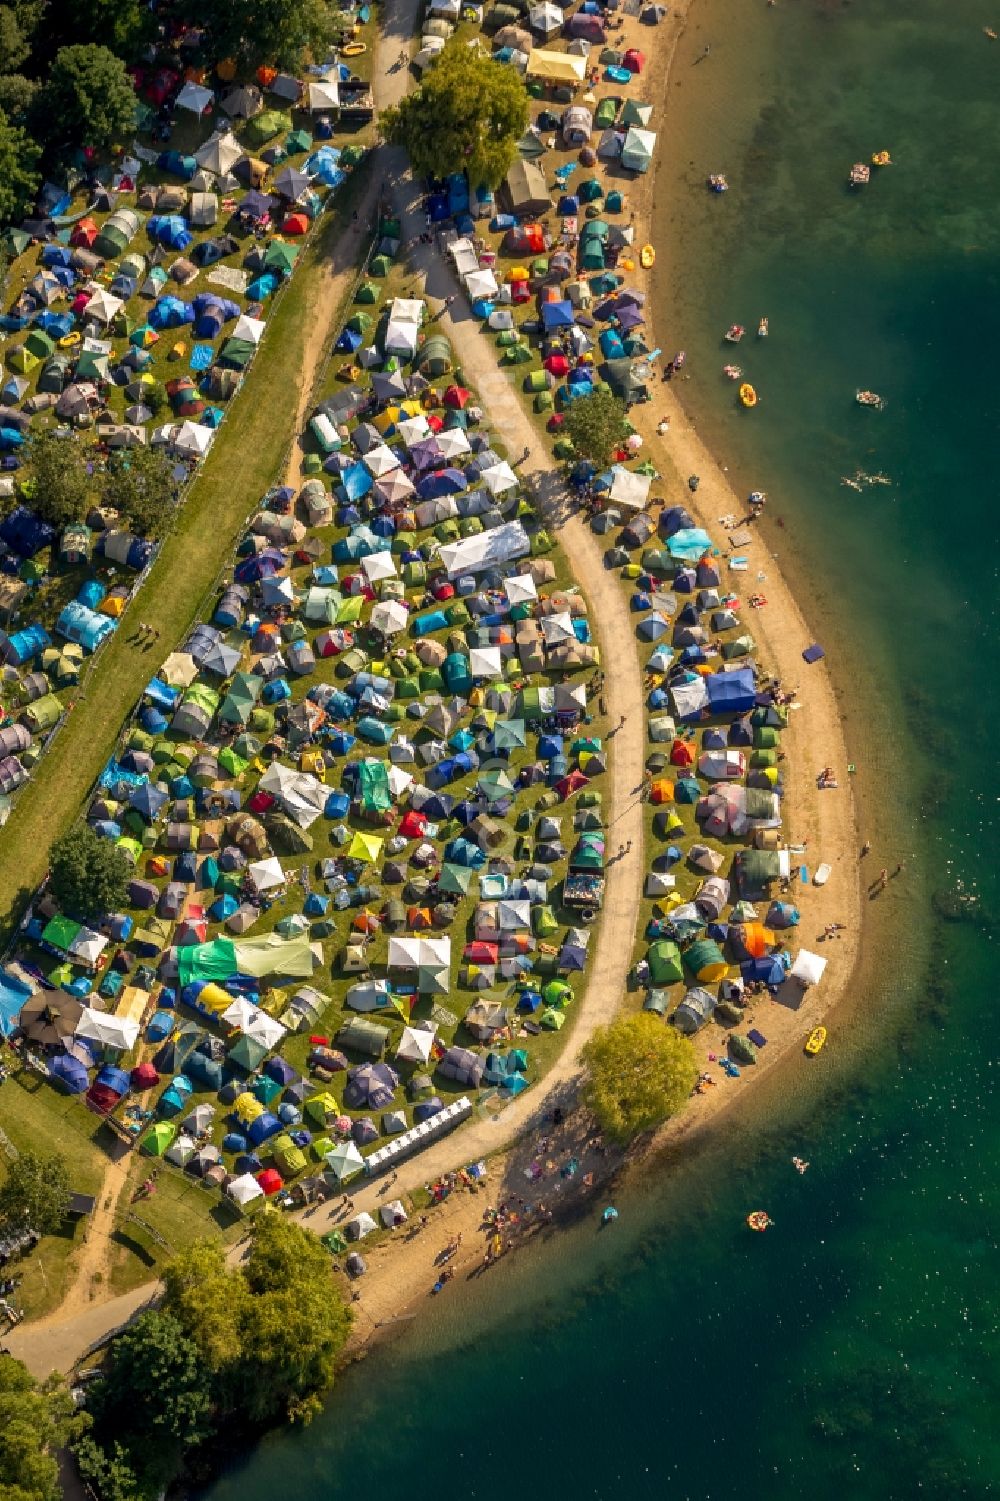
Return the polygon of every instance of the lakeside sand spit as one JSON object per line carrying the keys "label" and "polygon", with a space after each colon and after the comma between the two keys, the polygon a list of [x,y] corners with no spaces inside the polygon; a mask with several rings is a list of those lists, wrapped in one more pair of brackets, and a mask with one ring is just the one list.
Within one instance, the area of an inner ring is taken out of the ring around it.
{"label": "lakeside sand spit", "polygon": [[[434,1263],[445,1245],[461,1234],[462,1242],[450,1264],[460,1278],[483,1261],[484,1239],[479,1233],[485,1206],[524,1198],[536,1212],[517,1223],[546,1228],[551,1222],[536,1206],[558,1213],[564,1205],[576,1208],[625,1162],[621,1155],[586,1147],[589,1127],[569,1105],[578,1075],[579,1045],[619,1006],[646,866],[641,853],[641,812],[633,814],[640,836],[630,858],[614,867],[623,905],[616,922],[605,921],[566,1049],[537,1096],[522,1096],[494,1118],[487,1117],[400,1166],[396,1181],[354,1185],[351,1213],[370,1211],[480,1157],[489,1158],[484,1188],[455,1192],[430,1213],[426,1230],[415,1220],[370,1250],[360,1246],[369,1270],[356,1287],[358,1314],[352,1352],[423,1304],[438,1273]],[[802,1058],[803,1040],[820,1019],[828,1020],[847,991],[858,958],[862,912],[856,820],[837,696],[825,662],[807,666],[800,655],[813,636],[756,528],[746,573],[723,576],[736,590],[764,594],[767,606],[748,614],[762,663],[797,695],[782,742],[790,769],[783,806],[785,835],[813,871],[822,860],[833,868],[825,887],[795,886],[790,896],[802,910],[801,942],[832,959],[821,986],[805,993],[795,1007],[766,999],[749,1008],[745,1024],[762,1029],[768,1042],[739,1080],[726,1078],[709,1058],[720,1052],[721,1034],[714,1026],[693,1039],[700,1060],[716,1081],[629,1159],[631,1170],[651,1151],[699,1136],[745,1099],[748,1084],[786,1068],[823,1066]],[[560,542],[594,607],[604,661],[635,664],[609,678],[611,712],[622,703],[629,719],[615,745],[615,809],[626,806],[646,753],[638,663],[630,630],[621,636],[620,618],[630,621],[619,582],[604,570],[597,540],[578,516],[560,524]],[[647,406],[634,408],[629,417],[645,441],[643,451],[665,475],[701,476],[694,496],[674,479],[660,485],[669,504],[682,503],[724,549],[719,519],[745,510],[693,428],[673,386],[664,383]],[[506,376],[498,376],[494,351],[462,309],[462,297],[440,319],[471,384],[480,390],[511,448],[531,447],[526,472],[542,493],[555,466],[540,462],[537,434]],[[47,1320],[14,1331],[6,1343],[37,1372],[68,1368],[100,1337],[149,1301],[157,1286],[148,1284],[114,1303],[58,1312]],[[643,98],[666,101],[669,75],[694,3],[687,0],[654,30],[628,17],[615,43],[641,46],[649,60],[640,91]],[[638,244],[650,239],[656,179],[653,171],[628,185],[629,210],[634,212]],[[384,47],[395,51],[400,36],[413,32],[416,7],[408,0],[386,6]],[[437,291],[449,274],[440,258],[421,246],[411,268]],[[322,1234],[348,1217],[338,1201],[303,1215],[304,1224]],[[555,1098],[565,1102],[567,1120],[555,1130],[545,1119]],[[819,791],[815,776],[825,765],[834,768],[840,787]],[[839,940],[817,943],[828,923],[844,924]],[[619,596],[619,608],[599,606],[609,588]],[[542,1166],[537,1183],[524,1176],[533,1162]],[[579,1163],[571,1179],[561,1173],[571,1156]],[[665,439],[655,431],[664,414],[671,420]],[[658,105],[661,137],[670,126]],[[531,1238],[514,1229],[513,1244]]]}

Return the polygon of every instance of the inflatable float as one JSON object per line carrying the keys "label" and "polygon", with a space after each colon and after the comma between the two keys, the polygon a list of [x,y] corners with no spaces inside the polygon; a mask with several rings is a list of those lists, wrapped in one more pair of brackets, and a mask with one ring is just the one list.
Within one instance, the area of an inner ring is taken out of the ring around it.
{"label": "inflatable float", "polygon": [[746,1223],[749,1228],[755,1232],[762,1233],[772,1226],[774,1222],[770,1218],[766,1212],[762,1210],[754,1211],[747,1215]]}
{"label": "inflatable float", "polygon": [[645,270],[650,268],[655,264],[656,253],[654,247],[649,244],[645,244],[640,251],[640,264]]}
{"label": "inflatable float", "polygon": [[754,387],[750,384],[745,382],[739,387],[739,399],[742,405],[747,408],[752,408],[757,404],[758,398]]}
{"label": "inflatable float", "polygon": [[827,1036],[827,1032],[825,1026],[817,1026],[810,1034],[805,1044],[804,1050],[808,1056],[814,1056],[818,1054],[824,1046]]}

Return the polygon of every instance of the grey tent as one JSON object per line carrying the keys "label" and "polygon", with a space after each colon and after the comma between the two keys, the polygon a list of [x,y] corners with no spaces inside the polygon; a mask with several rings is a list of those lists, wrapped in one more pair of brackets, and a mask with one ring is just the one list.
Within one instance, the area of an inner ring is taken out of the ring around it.
{"label": "grey tent", "polygon": [[502,193],[512,213],[517,216],[543,214],[551,211],[553,206],[543,171],[532,161],[521,158],[512,165],[503,184]]}

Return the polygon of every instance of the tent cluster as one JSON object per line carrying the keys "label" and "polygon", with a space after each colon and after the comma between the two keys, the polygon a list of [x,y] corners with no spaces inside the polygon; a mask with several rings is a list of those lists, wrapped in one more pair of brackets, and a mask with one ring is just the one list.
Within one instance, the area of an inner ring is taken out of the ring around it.
{"label": "tent cluster", "polygon": [[[57,215],[41,213],[7,234],[7,249],[19,259],[19,292],[2,320],[7,334],[3,356],[7,375],[0,390],[0,448],[16,467],[32,418],[45,411],[72,426],[96,429],[99,441],[110,448],[164,442],[183,462],[203,459],[228,401],[260,340],[268,304],[294,266],[300,245],[326,200],[361,157],[361,148],[331,143],[339,85],[351,76],[345,65],[331,64],[328,76],[306,87],[277,74],[281,109],[265,109],[260,88],[235,88],[218,102],[210,89],[163,70],[142,82],[141,92],[162,110],[189,111],[205,122],[202,142],[191,154],[136,143],[78,209],[71,193],[65,194]],[[165,380],[162,355],[175,362],[178,379],[167,382],[171,411],[162,415],[147,400],[152,385]],[[326,112],[316,113],[307,95],[324,86],[331,92]]]}
{"label": "tent cluster", "polygon": [[[602,852],[600,786],[606,763],[601,738],[590,730],[588,683],[598,663],[584,597],[556,587],[551,547],[471,392],[451,384],[439,392],[424,376],[423,305],[393,300],[358,352],[359,381],[323,406],[333,438],[322,469],[299,490],[270,491],[240,544],[233,576],[207,619],[162,664],[86,812],[92,829],[122,850],[132,868],[127,909],[82,926],[43,895],[20,934],[21,1016],[73,1004],[74,1028],[38,1035],[54,1078],[116,1121],[128,1123],[132,1095],[144,1092],[156,1119],[141,1147],[222,1187],[241,1205],[314,1172],[342,1182],[363,1169],[366,1156],[429,1123],[454,1099],[489,1089],[517,1095],[531,1078],[530,1036],[563,1026],[590,937],[561,903],[567,859],[585,837]],[[419,331],[412,350],[391,352],[409,327]]]}

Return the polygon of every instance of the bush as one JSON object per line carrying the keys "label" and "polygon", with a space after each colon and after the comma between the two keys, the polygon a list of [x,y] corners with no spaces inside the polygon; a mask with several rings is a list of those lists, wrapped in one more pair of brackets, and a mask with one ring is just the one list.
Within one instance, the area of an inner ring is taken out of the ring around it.
{"label": "bush", "polygon": [[87,824],[79,824],[62,837],[53,847],[49,881],[50,889],[64,911],[76,917],[85,918],[119,910],[125,903],[129,873],[129,864],[123,852],[109,840],[101,839]]}

